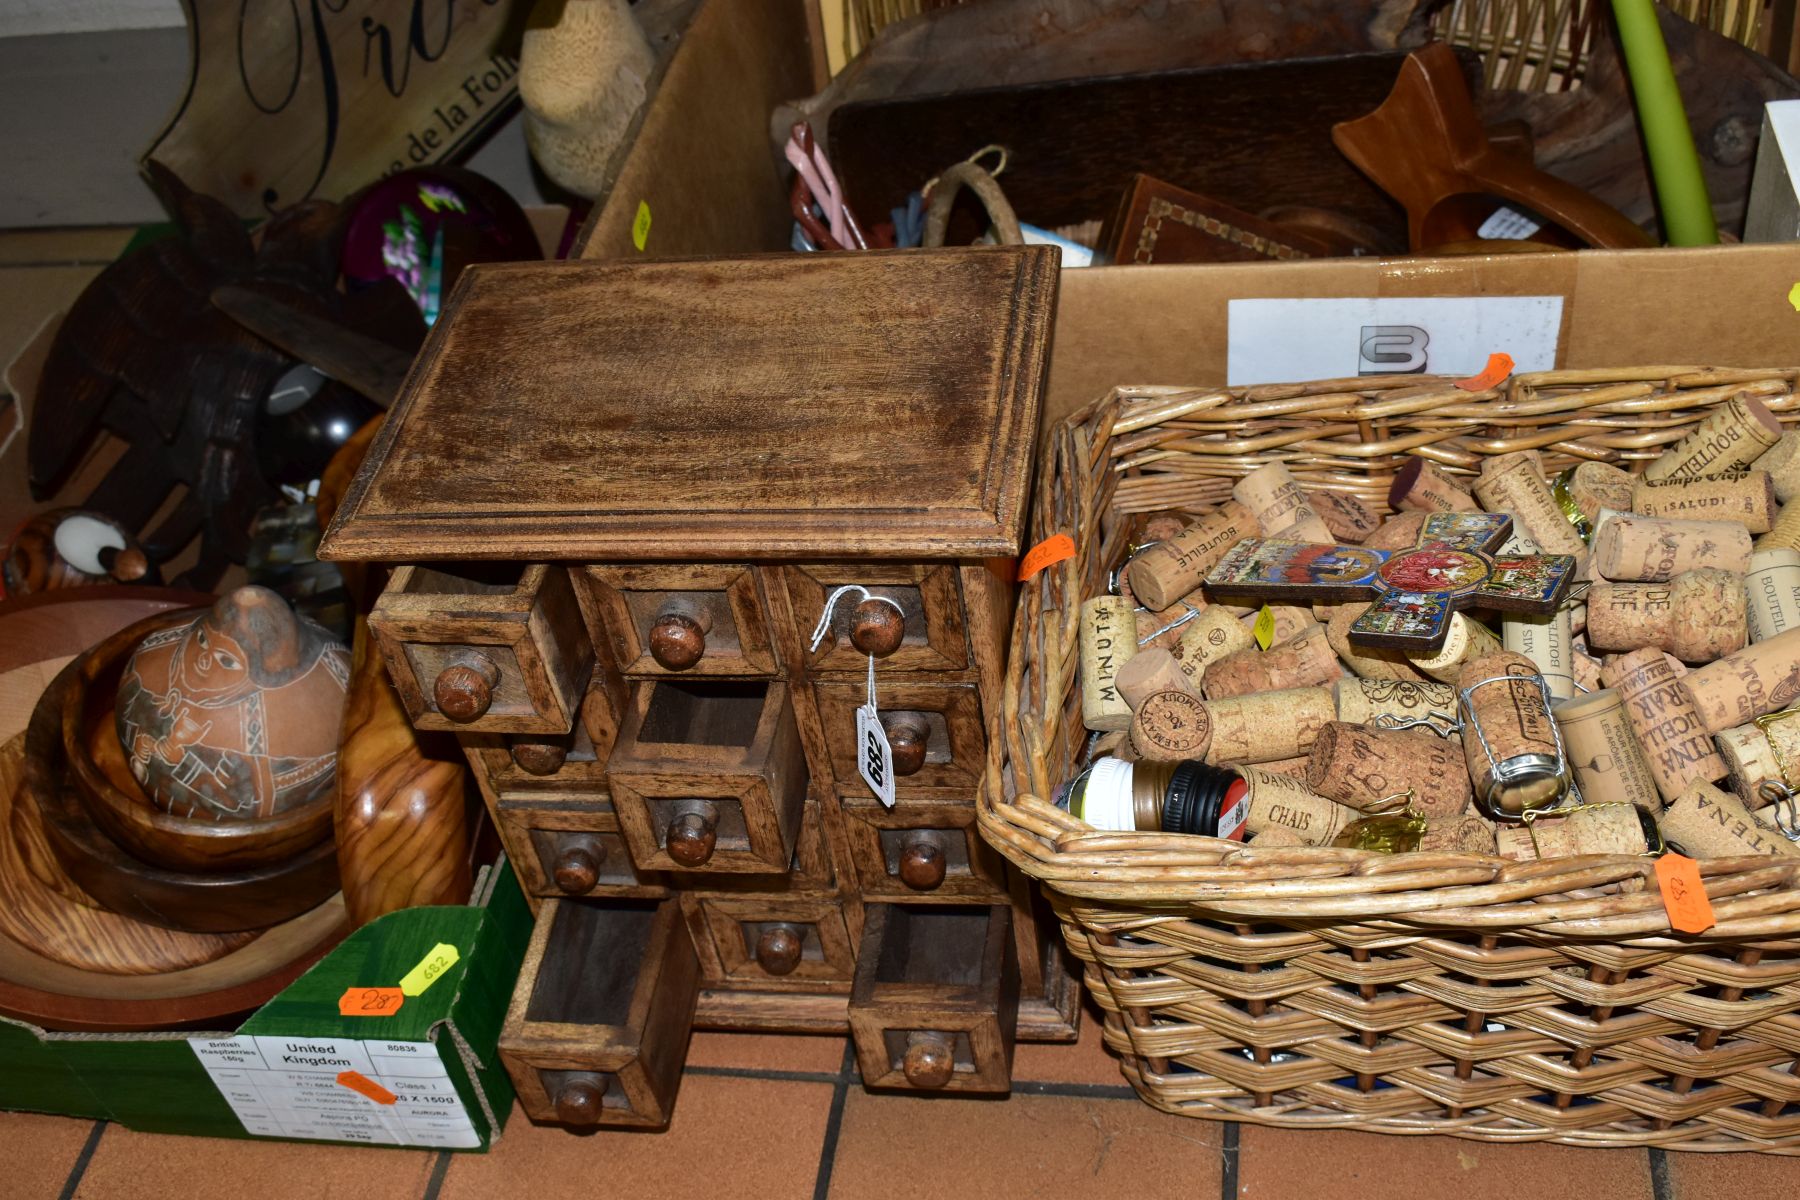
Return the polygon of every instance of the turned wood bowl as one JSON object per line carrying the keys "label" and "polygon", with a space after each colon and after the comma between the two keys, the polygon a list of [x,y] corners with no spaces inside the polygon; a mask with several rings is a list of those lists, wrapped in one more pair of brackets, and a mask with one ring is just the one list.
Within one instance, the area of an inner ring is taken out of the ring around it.
{"label": "turned wood bowl", "polygon": [[192,932],[221,933],[263,929],[290,920],[322,904],[339,889],[335,841],[329,836],[277,863],[229,871],[190,872],[174,870],[138,859],[110,837],[75,781],[74,765],[65,752],[69,696],[79,691],[83,659],[65,667],[42,695],[26,731],[25,783],[38,804],[46,837],[60,866],[78,887],[108,910],[139,921]]}
{"label": "turned wood bowl", "polygon": [[148,617],[108,637],[72,663],[71,684],[60,692],[61,751],[76,791],[90,816],[121,849],[148,864],[183,873],[240,872],[259,869],[278,870],[316,855],[322,843],[327,858],[332,852],[334,797],[330,792],[310,804],[271,817],[239,821],[216,821],[174,815],[156,807],[131,774],[115,731],[114,708],[120,678],[136,646],[149,634],[191,621],[198,610],[188,609]]}

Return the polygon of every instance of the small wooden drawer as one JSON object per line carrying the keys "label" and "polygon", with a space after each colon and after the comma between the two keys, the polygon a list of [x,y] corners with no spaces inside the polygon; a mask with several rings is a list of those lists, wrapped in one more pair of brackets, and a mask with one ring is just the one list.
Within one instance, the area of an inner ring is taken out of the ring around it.
{"label": "small wooden drawer", "polygon": [[846,799],[842,804],[851,853],[862,890],[870,900],[901,900],[917,902],[967,903],[971,900],[1004,901],[1008,898],[1003,861],[979,836],[974,807],[968,803],[916,804],[889,809],[874,800]]}
{"label": "small wooden drawer", "polygon": [[586,796],[572,793],[565,796],[504,800],[495,809],[502,839],[527,894],[539,897],[667,896],[669,888],[657,874],[637,871],[608,798],[604,792]]}
{"label": "small wooden drawer", "polygon": [[[975,687],[877,682],[878,715],[892,749],[897,799],[904,804],[909,796],[948,792],[967,796],[979,788],[986,763],[986,744],[979,697]],[[867,701],[866,681],[857,683],[818,683],[813,686],[839,792],[874,798],[859,773],[856,710]]]}
{"label": "small wooden drawer", "polygon": [[740,873],[781,873],[790,869],[808,788],[808,772],[786,683],[745,680],[661,679],[638,682],[608,769],[611,796],[634,860],[641,870]]}
{"label": "small wooden drawer", "polygon": [[596,565],[583,568],[580,577],[586,615],[596,643],[605,638],[622,670],[629,676],[774,676],[781,673],[770,639],[770,621],[756,570],[746,565]]}
{"label": "small wooden drawer", "polygon": [[868,911],[849,1008],[849,1019],[863,1081],[870,1088],[999,1093],[1009,1092],[1019,987],[1010,909],[1004,905],[954,908],[875,904]]}
{"label": "small wooden drawer", "polygon": [[855,956],[841,904],[836,899],[769,896],[731,897],[688,897],[696,942],[700,944],[703,973],[708,984],[753,990],[848,991],[854,975]]}
{"label": "small wooden drawer", "polygon": [[699,986],[698,960],[678,901],[551,901],[540,911],[500,1038],[500,1051],[528,1117],[578,1126],[666,1127],[671,1116],[691,1030]]}
{"label": "small wooden drawer", "polygon": [[[824,564],[787,567],[783,572],[793,616],[809,670],[825,672],[865,672],[870,651],[875,653],[878,670],[913,671],[959,671],[968,668],[969,654],[960,588],[952,565]],[[889,606],[870,607],[873,625],[859,623],[857,610],[865,597],[854,591],[843,594],[835,603],[825,636],[816,650],[811,648],[814,632],[832,593],[845,585],[859,585],[874,597],[895,601],[901,608],[901,634],[896,644],[885,613]],[[866,650],[852,643],[853,631],[865,642]]]}
{"label": "small wooden drawer", "polygon": [[458,564],[454,570],[408,565],[397,569],[369,617],[392,678],[415,726],[421,729],[560,735],[570,732],[593,664],[592,650],[566,569],[556,565]]}
{"label": "small wooden drawer", "polygon": [[485,794],[496,803],[520,796],[605,792],[608,761],[627,707],[629,691],[617,673],[597,667],[573,728],[567,734],[464,734],[461,739],[472,769],[476,772]]}

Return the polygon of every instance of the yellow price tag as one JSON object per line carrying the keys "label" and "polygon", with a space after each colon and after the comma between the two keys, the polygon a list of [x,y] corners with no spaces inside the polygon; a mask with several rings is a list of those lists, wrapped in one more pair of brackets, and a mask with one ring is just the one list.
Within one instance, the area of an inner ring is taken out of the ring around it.
{"label": "yellow price tag", "polygon": [[647,201],[640,201],[632,226],[632,240],[636,249],[641,252],[645,249],[651,225],[651,211]]}
{"label": "yellow price tag", "polygon": [[1266,605],[1261,608],[1252,628],[1253,635],[1261,650],[1267,650],[1271,643],[1275,629],[1275,619],[1271,609]]}
{"label": "yellow price tag", "polygon": [[413,968],[400,980],[399,989],[407,997],[419,996],[461,958],[456,946],[439,943]]}

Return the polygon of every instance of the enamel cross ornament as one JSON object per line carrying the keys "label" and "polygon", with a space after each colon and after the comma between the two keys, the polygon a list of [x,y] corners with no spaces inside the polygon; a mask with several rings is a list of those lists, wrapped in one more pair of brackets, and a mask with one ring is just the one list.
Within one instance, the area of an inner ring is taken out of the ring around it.
{"label": "enamel cross ornament", "polygon": [[1507,555],[1494,552],[1511,534],[1512,518],[1507,514],[1443,513],[1428,516],[1416,547],[1395,551],[1353,546],[1266,539],[1245,539],[1232,548],[1205,579],[1207,592],[1221,599],[1250,598],[1270,602],[1304,604],[1372,598],[1373,604],[1351,625],[1350,640],[1357,645],[1426,655],[1442,647],[1453,614],[1464,607],[1524,613],[1552,613],[1563,600],[1576,571],[1576,559],[1568,555]]}

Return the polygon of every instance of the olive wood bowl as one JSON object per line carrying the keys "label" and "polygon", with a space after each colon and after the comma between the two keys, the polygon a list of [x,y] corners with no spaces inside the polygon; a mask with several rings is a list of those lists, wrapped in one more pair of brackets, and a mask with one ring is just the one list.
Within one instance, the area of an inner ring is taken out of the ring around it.
{"label": "olive wood bowl", "polygon": [[70,686],[61,692],[61,750],[77,793],[92,818],[123,850],[147,863],[179,872],[212,873],[283,867],[322,845],[331,854],[335,797],[330,792],[313,803],[273,817],[243,821],[212,821],[174,815],[157,808],[131,774],[115,730],[114,714],[118,684],[134,649],[148,635],[192,620],[202,609],[188,609],[151,616],[110,636],[75,661]]}

